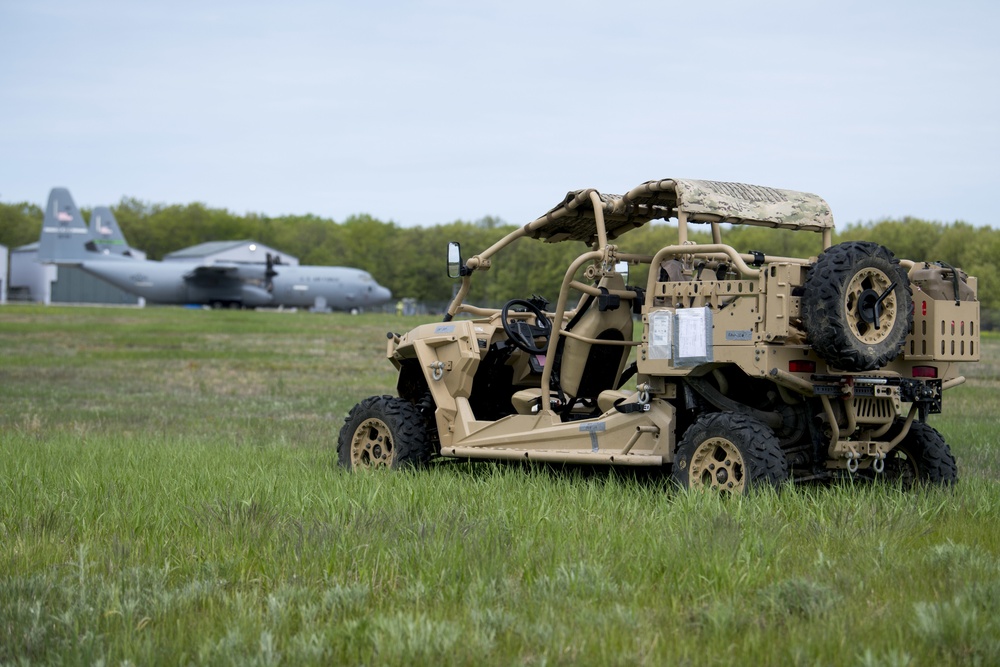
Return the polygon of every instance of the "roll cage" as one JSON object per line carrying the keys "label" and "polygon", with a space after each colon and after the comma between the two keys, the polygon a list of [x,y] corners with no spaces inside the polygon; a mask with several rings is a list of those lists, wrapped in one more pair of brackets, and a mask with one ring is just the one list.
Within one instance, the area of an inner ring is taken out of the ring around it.
{"label": "roll cage", "polygon": [[[579,255],[568,267],[561,285],[555,309],[551,314],[553,324],[540,386],[550,388],[552,370],[561,338],[576,338],[592,344],[639,346],[642,341],[609,341],[584,338],[560,325],[571,321],[587,297],[610,297],[631,304],[634,312],[639,313],[647,295],[658,296],[658,272],[650,270],[645,288],[603,289],[595,284],[603,277],[617,274],[621,263],[659,267],[672,260],[694,258],[736,274],[738,280],[758,279],[765,256],[761,253],[742,253],[722,242],[722,224],[740,224],[819,233],[823,251],[831,246],[834,223],[830,207],[821,197],[810,193],[737,183],[676,178],[647,181],[621,195],[604,194],[592,188],[569,192],[563,200],[540,217],[508,234],[489,247],[463,261],[455,244],[449,251],[449,275],[463,280],[443,319],[450,321],[458,315],[495,316],[499,311],[465,304],[474,272],[489,270],[495,255],[519,239],[528,238],[550,243],[573,241],[586,243],[591,249]],[[654,254],[624,252],[613,242],[626,233],[657,219],[677,221],[678,243],[661,248]],[[710,245],[688,241],[688,224],[709,224],[713,241]],[[810,259],[768,256],[766,261],[808,266]],[[570,289],[585,295],[573,310],[568,304]],[[593,285],[576,280],[577,273],[586,266],[585,276]]]}

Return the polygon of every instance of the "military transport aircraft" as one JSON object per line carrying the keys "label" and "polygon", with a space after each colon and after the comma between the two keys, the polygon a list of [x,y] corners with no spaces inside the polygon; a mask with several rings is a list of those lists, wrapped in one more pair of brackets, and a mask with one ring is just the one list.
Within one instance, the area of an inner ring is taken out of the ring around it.
{"label": "military transport aircraft", "polygon": [[266,263],[156,261],[137,258],[127,244],[110,210],[104,207],[93,210],[94,228],[89,229],[67,189],[55,187],[50,193],[40,240],[38,257],[41,262],[75,266],[151,303],[168,304],[202,304],[237,307],[310,307],[324,304],[331,309],[349,310],[382,304],[392,299],[390,291],[376,282],[368,272],[356,268],[320,266],[294,266],[277,263],[269,254]]}

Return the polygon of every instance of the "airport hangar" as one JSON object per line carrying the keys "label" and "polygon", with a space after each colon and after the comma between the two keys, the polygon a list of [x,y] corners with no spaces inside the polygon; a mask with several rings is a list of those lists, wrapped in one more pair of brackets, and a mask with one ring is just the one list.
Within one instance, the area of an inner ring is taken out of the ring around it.
{"label": "airport hangar", "polygon": [[[78,267],[39,262],[38,257],[38,242],[14,249],[10,256],[10,300],[34,302],[38,303],[144,305],[144,300],[83,271]],[[281,265],[299,265],[298,258],[251,240],[208,242],[177,251],[164,256],[163,261],[196,261],[204,264],[231,263],[266,264],[267,255],[280,258]],[[144,253],[131,248],[132,254],[140,259],[146,258]]]}

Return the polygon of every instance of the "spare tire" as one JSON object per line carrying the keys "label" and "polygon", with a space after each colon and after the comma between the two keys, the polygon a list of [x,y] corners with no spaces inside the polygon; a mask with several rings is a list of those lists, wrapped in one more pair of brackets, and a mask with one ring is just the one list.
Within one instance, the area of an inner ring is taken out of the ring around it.
{"label": "spare tire", "polygon": [[856,241],[838,244],[823,252],[807,276],[802,302],[802,317],[808,341],[829,365],[845,371],[866,371],[880,368],[896,358],[902,349],[911,326],[913,316],[911,290],[907,275],[891,251],[877,243]]}

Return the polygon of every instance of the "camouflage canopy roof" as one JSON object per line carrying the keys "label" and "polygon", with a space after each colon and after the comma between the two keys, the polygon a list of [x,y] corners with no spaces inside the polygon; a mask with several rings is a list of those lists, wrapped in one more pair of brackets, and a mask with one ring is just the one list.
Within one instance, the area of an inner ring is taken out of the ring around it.
{"label": "camouflage canopy roof", "polygon": [[[818,232],[835,226],[828,203],[816,195],[800,192],[746,184],[697,180],[663,179],[646,182],[622,195],[597,194],[601,201],[608,239],[613,239],[654,219],[667,219],[685,213],[689,222],[746,224],[778,228],[814,231]],[[569,192],[562,202],[525,228],[529,236],[552,242],[567,240],[593,242],[597,237],[593,206],[589,195],[596,190],[587,189]]]}

